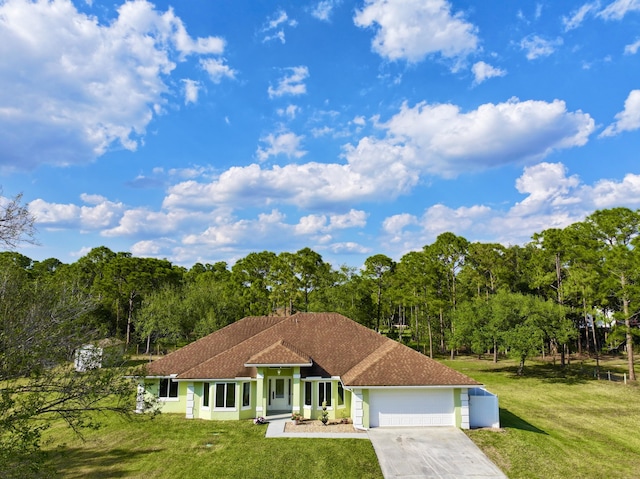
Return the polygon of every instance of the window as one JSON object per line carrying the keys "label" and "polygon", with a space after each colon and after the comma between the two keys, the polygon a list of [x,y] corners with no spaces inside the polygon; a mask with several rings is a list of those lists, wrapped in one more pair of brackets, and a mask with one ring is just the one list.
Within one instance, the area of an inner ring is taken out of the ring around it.
{"label": "window", "polygon": [[159,392],[158,397],[166,399],[167,398],[178,398],[178,383],[172,379],[168,378],[160,379]]}
{"label": "window", "polygon": [[344,406],[344,391],[342,383],[339,381],[337,385],[337,396],[338,394],[337,402],[338,406]]}
{"label": "window", "polygon": [[216,383],[215,388],[215,408],[235,408],[235,383]]}
{"label": "window", "polygon": [[244,384],[243,382],[242,403],[242,407],[249,407],[250,405],[250,399],[251,383],[249,382],[245,382]]}
{"label": "window", "polygon": [[312,404],[312,383],[310,382],[305,382],[305,392],[304,405],[307,406],[311,406]]}
{"label": "window", "polygon": [[207,383],[203,383],[203,387],[202,406],[204,408],[209,408],[210,400],[210,383],[206,382]]}
{"label": "window", "polygon": [[318,407],[320,407],[324,401],[326,401],[326,405],[330,407],[332,405],[331,400],[332,402],[332,395],[331,391],[332,387],[332,382],[318,382],[318,399],[319,397]]}

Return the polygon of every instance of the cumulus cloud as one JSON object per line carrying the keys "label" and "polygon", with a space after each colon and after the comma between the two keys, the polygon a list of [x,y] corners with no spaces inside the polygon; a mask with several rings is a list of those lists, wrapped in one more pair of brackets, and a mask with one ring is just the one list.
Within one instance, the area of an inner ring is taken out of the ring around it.
{"label": "cumulus cloud", "polygon": [[[367,136],[352,144],[344,145],[343,163],[325,163],[313,162],[266,167],[256,164],[229,168],[209,182],[187,181],[172,185],[164,201],[164,207],[191,207],[204,208],[214,205],[233,204],[237,207],[276,204],[285,204],[314,208],[396,198],[412,191],[424,175],[450,177],[512,163],[539,161],[554,151],[584,145],[595,128],[593,119],[582,111],[568,112],[564,102],[522,101],[514,99],[504,103],[482,105],[475,110],[463,112],[455,105],[421,103],[411,108],[406,104],[386,122],[378,122],[378,128],[385,133],[384,137]],[[299,147],[300,137],[289,132],[266,136],[256,155],[263,161],[274,155],[280,154],[295,158],[303,154]]]}
{"label": "cumulus cloud", "polygon": [[430,104],[423,102],[411,108],[406,104],[387,122],[379,125],[387,131],[387,138],[378,141],[368,137],[361,140],[357,148],[351,148],[346,152],[351,163],[376,165],[382,162],[387,165],[397,161],[420,172],[449,177],[468,171],[476,171],[508,163],[542,159],[554,150],[584,145],[595,128],[593,119],[582,111],[568,112],[563,101],[520,101],[514,98],[507,102],[498,104],[485,104],[470,112],[462,112],[459,107],[451,104]]}
{"label": "cumulus cloud", "polygon": [[115,226],[125,210],[125,205],[119,202],[112,202],[101,196],[83,194],[80,199],[86,204],[82,205],[50,203],[38,198],[28,204],[29,212],[34,216],[37,225],[49,229],[59,229],[74,228],[82,231],[99,230]]}
{"label": "cumulus cloud", "polygon": [[164,12],[156,10],[152,4],[143,0],[126,2],[118,8],[116,17],[108,24],[100,24],[96,18],[79,12],[69,0],[34,2],[8,0],[0,3],[0,138],[3,150],[0,161],[5,168],[32,168],[42,163],[64,165],[90,162],[113,146],[135,150],[153,117],[162,111],[171,88],[167,80],[178,63],[192,56],[217,56],[224,51],[224,41],[219,37],[192,38],[187,32],[181,19],[170,9]]}
{"label": "cumulus cloud", "polygon": [[526,58],[531,60],[552,55],[555,51],[555,49],[563,44],[563,40],[559,37],[553,40],[546,39],[536,35],[530,35],[521,40],[520,45],[522,50],[526,51]]}
{"label": "cumulus cloud", "polygon": [[472,67],[472,71],[475,77],[474,83],[479,84],[490,78],[497,77],[501,77],[506,75],[507,73],[505,70],[491,66],[483,61],[475,63]]}
{"label": "cumulus cloud", "polygon": [[451,4],[444,0],[366,0],[363,8],[356,12],[354,19],[356,26],[363,28],[373,27],[376,31],[372,44],[373,50],[383,57],[392,60],[404,60],[414,63],[418,62],[430,55],[438,54],[445,58],[454,59],[463,57],[479,48],[479,41],[476,27],[463,19],[461,13],[451,13]]}
{"label": "cumulus cloud", "polygon": [[309,72],[307,66],[298,66],[294,67],[291,67],[284,69],[289,73],[279,80],[276,87],[269,86],[268,93],[270,98],[279,97],[287,95],[295,96],[305,94],[306,92],[306,84],[303,82],[309,77]]}
{"label": "cumulus cloud", "polygon": [[640,128],[640,90],[632,90],[625,101],[624,110],[615,115],[616,120],[617,121],[606,127],[604,131],[600,134],[600,137],[604,137],[615,136],[625,131],[632,131]]}
{"label": "cumulus cloud", "polygon": [[522,244],[529,241],[533,233],[550,228],[562,228],[582,220],[594,210],[619,206],[640,207],[640,175],[627,174],[622,181],[602,180],[592,185],[583,184],[576,175],[570,175],[566,167],[559,163],[543,163],[524,168],[522,175],[516,180],[515,187],[525,198],[506,209],[497,209],[484,205],[476,205],[453,208],[443,204],[438,204],[427,207],[421,216],[404,213],[393,215],[384,220],[386,238],[382,239],[386,245],[402,254],[412,250],[417,250],[434,241],[439,234],[450,231],[474,241],[489,241],[507,244]]}
{"label": "cumulus cloud", "polygon": [[256,153],[259,161],[266,161],[269,157],[281,155],[285,155],[289,158],[302,158],[307,152],[300,149],[301,141],[305,138],[290,132],[283,132],[285,133],[274,134],[270,134],[260,140],[263,144],[263,146],[259,147]]}

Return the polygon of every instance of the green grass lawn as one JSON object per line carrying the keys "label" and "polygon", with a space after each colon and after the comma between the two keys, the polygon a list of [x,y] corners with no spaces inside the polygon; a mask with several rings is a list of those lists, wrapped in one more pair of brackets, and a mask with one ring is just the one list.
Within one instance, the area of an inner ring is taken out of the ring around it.
{"label": "green grass lawn", "polygon": [[[640,477],[640,386],[592,379],[593,363],[575,361],[564,369],[547,363],[528,361],[524,377],[516,377],[516,363],[506,360],[494,364],[489,360],[463,358],[443,362],[485,384],[500,400],[502,431],[476,430],[467,433],[510,478],[623,479]],[[182,416],[165,414],[156,417],[136,416],[131,420],[105,415],[103,429],[86,431],[84,442],[58,421],[47,431],[49,462],[66,478],[260,478],[383,478],[370,441],[353,439],[316,439],[264,438],[265,426],[256,426],[250,421],[218,422],[186,419]],[[602,371],[610,370],[620,378],[625,367],[624,359],[603,360]]]}
{"label": "green grass lawn", "polygon": [[[469,437],[512,479],[522,478],[605,479],[640,478],[640,388],[637,384],[625,386],[622,382],[597,381],[593,379],[593,363],[589,361],[575,361],[565,369],[543,362],[528,362],[525,368],[525,377],[516,377],[516,364],[506,360],[494,365],[490,360],[480,362],[475,357],[443,362],[485,384],[489,390],[499,396],[502,432],[483,430],[469,431]],[[625,361],[621,359],[604,360],[601,370],[614,372],[620,377],[625,370]]]}
{"label": "green grass lawn", "polygon": [[83,441],[59,423],[46,433],[51,442],[45,447],[49,455],[49,464],[59,471],[63,478],[190,478],[270,478],[383,478],[370,441],[355,439],[311,439],[265,438],[266,425],[258,426],[251,421],[218,422],[186,419],[182,416],[165,414],[152,419],[137,416],[130,420],[114,417],[105,417],[105,426],[96,431],[87,431]]}

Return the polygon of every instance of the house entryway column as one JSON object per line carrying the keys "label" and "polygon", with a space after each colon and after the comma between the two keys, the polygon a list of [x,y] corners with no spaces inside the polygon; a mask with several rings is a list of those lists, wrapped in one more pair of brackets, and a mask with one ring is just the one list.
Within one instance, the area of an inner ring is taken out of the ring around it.
{"label": "house entryway column", "polygon": [[301,396],[301,382],[300,367],[293,367],[292,400],[292,413],[300,413],[302,401]]}
{"label": "house entryway column", "polygon": [[194,383],[190,381],[187,385],[186,408],[186,418],[190,419],[194,418],[194,404],[195,400],[194,387]]}
{"label": "house entryway column", "polygon": [[265,394],[264,368],[257,368],[256,380],[256,417],[265,416],[266,414],[266,400],[267,394]]}

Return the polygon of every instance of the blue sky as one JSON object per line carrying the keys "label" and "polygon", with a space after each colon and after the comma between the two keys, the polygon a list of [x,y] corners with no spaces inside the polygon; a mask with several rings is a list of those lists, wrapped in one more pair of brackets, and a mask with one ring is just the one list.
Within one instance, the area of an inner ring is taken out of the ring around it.
{"label": "blue sky", "polygon": [[640,207],[640,0],[567,1],[323,0],[319,1],[193,0],[146,2],[0,0],[0,184],[6,198],[22,193],[37,221],[39,246],[22,246],[20,252],[38,261],[51,257],[71,263],[97,246],[165,259],[188,267],[197,262],[235,261],[253,251],[294,251],[309,246],[334,265],[360,266],[369,255],[383,253],[395,259],[430,242],[447,230],[473,241],[524,244],[536,232],[577,222],[598,208]]}

